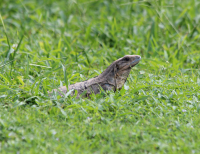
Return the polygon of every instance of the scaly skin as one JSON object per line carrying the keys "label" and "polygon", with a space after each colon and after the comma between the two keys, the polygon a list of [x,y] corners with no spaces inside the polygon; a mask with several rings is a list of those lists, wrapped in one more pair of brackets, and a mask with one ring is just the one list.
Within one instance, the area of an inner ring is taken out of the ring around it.
{"label": "scaly skin", "polygon": [[[128,77],[132,67],[133,67],[137,64],[138,64],[141,59],[141,57],[137,55],[127,55],[115,61],[102,73],[98,76],[90,79],[86,81],[80,82],[70,85],[69,84],[68,90],[72,90],[73,89],[78,91],[77,98],[84,92],[85,92],[85,96],[88,97],[92,93],[96,94],[100,93],[101,88],[106,91],[109,90],[113,90],[115,91],[122,88]],[[67,90],[66,86],[62,86],[62,87],[52,90],[59,93],[59,95],[63,96],[67,91]],[[75,92],[71,93],[74,94],[74,93]]]}

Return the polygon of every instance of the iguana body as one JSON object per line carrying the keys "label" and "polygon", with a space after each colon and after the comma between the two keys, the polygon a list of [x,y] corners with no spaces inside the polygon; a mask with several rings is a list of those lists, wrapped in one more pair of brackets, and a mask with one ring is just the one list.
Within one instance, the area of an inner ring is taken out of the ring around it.
{"label": "iguana body", "polygon": [[[131,70],[131,68],[138,64],[141,58],[140,56],[136,55],[127,55],[115,61],[102,73],[98,76],[90,79],[86,81],[80,82],[70,85],[69,84],[68,90],[72,90],[73,89],[78,91],[77,97],[79,97],[85,90],[85,96],[87,97],[92,93],[96,94],[99,93],[100,93],[101,88],[106,91],[108,90],[112,90],[116,91],[117,89],[121,89],[126,81]],[[61,87],[57,89],[59,90],[54,89],[55,93],[57,91],[62,97],[67,91],[66,85]]]}

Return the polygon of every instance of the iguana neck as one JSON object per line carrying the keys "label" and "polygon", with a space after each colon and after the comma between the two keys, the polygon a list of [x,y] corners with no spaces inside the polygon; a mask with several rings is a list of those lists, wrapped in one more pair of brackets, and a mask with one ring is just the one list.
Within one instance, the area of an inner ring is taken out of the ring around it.
{"label": "iguana neck", "polygon": [[108,67],[107,68],[107,69],[102,72],[98,77],[99,80],[104,79],[111,78],[109,77],[114,77],[115,73],[114,71],[116,68],[116,63],[114,62]]}
{"label": "iguana neck", "polygon": [[97,77],[96,81],[100,83],[105,84],[110,87],[113,87],[113,89],[115,92],[118,88],[117,84],[118,85],[117,77],[118,78],[120,77],[117,75],[117,71],[116,64],[114,61],[108,68]]}

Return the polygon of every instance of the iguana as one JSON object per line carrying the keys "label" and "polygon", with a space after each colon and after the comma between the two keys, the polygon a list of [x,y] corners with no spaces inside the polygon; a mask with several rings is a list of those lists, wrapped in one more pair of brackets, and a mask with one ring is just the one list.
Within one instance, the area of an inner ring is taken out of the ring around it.
{"label": "iguana", "polygon": [[[98,76],[95,77],[85,81],[76,83],[68,86],[68,90],[73,90],[73,89],[78,91],[77,95],[77,99],[84,91],[84,96],[89,97],[90,94],[92,93],[96,94],[100,93],[101,88],[102,89],[106,91],[112,90],[116,91],[117,89],[121,89],[126,81],[131,70],[131,68],[138,64],[141,59],[142,58],[138,55],[127,55],[115,61],[104,71]],[[67,89],[66,86],[62,86],[62,87],[52,90],[59,93],[59,95],[63,96],[63,94],[67,93]],[[74,94],[74,93],[75,92],[71,93]]]}

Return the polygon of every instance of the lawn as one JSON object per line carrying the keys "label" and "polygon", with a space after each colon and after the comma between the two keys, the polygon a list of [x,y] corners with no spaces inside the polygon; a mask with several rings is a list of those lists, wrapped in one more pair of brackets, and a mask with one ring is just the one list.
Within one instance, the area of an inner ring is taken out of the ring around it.
{"label": "lawn", "polygon": [[[200,149],[200,45],[200,1],[196,0],[150,0],[146,1],[110,0],[62,0],[58,1],[52,0],[2,0],[0,4],[0,153],[55,153],[118,153],[122,154],[143,153],[199,153]],[[91,98],[78,98],[70,95],[64,98],[59,96],[51,98],[47,95],[48,91],[61,86],[83,81],[96,76],[103,72],[113,61],[128,54],[133,55],[140,55],[142,58],[139,64],[133,68],[124,87],[115,93],[112,91],[91,96]]]}

